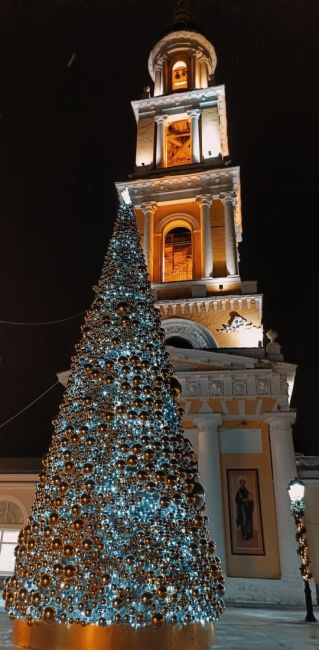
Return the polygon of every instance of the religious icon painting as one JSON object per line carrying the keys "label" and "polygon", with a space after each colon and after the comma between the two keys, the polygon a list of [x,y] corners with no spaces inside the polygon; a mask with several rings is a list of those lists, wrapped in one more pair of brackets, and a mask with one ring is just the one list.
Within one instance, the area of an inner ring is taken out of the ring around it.
{"label": "religious icon painting", "polygon": [[232,554],[253,555],[265,555],[262,521],[258,473],[258,469],[227,469],[227,476],[228,502],[230,524],[231,548]]}

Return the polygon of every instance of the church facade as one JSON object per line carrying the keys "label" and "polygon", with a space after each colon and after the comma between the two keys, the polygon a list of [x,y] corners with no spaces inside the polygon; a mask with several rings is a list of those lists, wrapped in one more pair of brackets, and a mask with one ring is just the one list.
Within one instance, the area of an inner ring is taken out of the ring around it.
{"label": "church facade", "polygon": [[148,63],[153,89],[146,87],[140,100],[131,102],[137,125],[135,170],[128,181],[116,183],[120,201],[127,190],[136,209],[136,217],[154,294],[159,308],[172,361],[182,386],[183,426],[198,455],[200,476],[205,488],[209,524],[216,539],[227,579],[227,598],[239,602],[299,603],[303,600],[296,554],[295,533],[289,507],[287,484],[297,475],[291,429],[295,416],[289,407],[289,388],[293,386],[295,366],[284,362],[274,331],[268,334],[269,344],[263,349],[262,295],[257,292],[256,282],[243,282],[240,277],[238,247],[242,237],[242,223],[239,167],[231,165],[228,146],[225,87],[213,84],[217,58],[213,45],[192,25],[186,11],[179,5],[173,26],[152,49]]}

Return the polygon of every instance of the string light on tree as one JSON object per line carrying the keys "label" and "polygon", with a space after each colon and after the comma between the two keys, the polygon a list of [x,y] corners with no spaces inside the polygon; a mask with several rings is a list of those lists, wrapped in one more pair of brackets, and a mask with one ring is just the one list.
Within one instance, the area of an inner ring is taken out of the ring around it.
{"label": "string light on tree", "polygon": [[71,375],[58,417],[54,422],[55,432],[39,478],[32,513],[26,526],[20,533],[16,553],[15,574],[5,583],[4,596],[10,617],[14,620],[14,641],[28,647],[47,648],[46,640],[63,636],[65,644],[76,634],[78,648],[86,648],[88,629],[96,638],[96,647],[109,648],[105,640],[112,631],[112,647],[149,647],[152,633],[161,648],[174,647],[201,649],[208,646],[212,638],[212,624],[223,611],[223,578],[214,543],[207,532],[204,510],[204,492],[199,480],[196,457],[191,444],[184,436],[181,427],[183,411],[176,402],[181,393],[164,342],[165,336],[151,291],[131,203],[120,208],[93,304],[85,319],[82,339],[72,360]]}

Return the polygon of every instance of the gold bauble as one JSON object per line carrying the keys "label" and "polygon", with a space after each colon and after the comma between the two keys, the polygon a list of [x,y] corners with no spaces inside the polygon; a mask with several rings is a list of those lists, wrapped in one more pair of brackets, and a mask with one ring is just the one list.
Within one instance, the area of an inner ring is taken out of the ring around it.
{"label": "gold bauble", "polygon": [[89,474],[93,471],[93,467],[92,463],[85,463],[83,467],[83,471],[85,474]]}
{"label": "gold bauble", "polygon": [[63,548],[63,553],[64,557],[70,557],[73,555],[74,551],[74,549],[72,545],[70,544],[65,544]]}
{"label": "gold bauble", "polygon": [[56,524],[59,518],[59,516],[57,512],[52,512],[49,516],[49,524],[52,525]]}
{"label": "gold bauble", "polygon": [[162,625],[163,623],[163,616],[161,613],[157,612],[152,615],[151,622],[153,626],[158,627]]}
{"label": "gold bauble", "polygon": [[122,301],[117,304],[117,311],[121,314],[125,314],[129,312],[130,310],[130,306],[128,302]]}
{"label": "gold bauble", "polygon": [[52,607],[45,607],[43,611],[43,620],[48,623],[52,622],[54,620],[55,616],[55,609]]}
{"label": "gold bauble", "polygon": [[66,565],[63,570],[64,576],[68,579],[73,577],[75,573],[75,569],[74,565],[70,564],[68,565]]}
{"label": "gold bauble", "polygon": [[50,586],[51,582],[51,576],[48,574],[41,574],[40,581],[40,583],[41,587],[46,588],[47,588]]}
{"label": "gold bauble", "polygon": [[136,455],[134,454],[133,454],[129,456],[127,460],[129,466],[133,467],[136,466],[138,460]]}
{"label": "gold bauble", "polygon": [[61,539],[59,538],[54,538],[51,543],[51,546],[53,550],[59,550],[61,548],[62,544]]}
{"label": "gold bauble", "polygon": [[38,592],[34,592],[32,596],[32,605],[35,605],[33,606],[38,607],[41,601],[41,594]]}

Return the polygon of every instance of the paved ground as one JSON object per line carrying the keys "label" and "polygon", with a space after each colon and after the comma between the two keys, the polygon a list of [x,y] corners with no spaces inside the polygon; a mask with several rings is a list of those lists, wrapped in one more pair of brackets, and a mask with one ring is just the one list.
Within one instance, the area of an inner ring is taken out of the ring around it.
{"label": "paved ground", "polygon": [[[218,624],[217,629],[217,640],[213,650],[319,650],[319,623],[304,623],[304,610],[291,610],[243,608],[233,608],[229,607]],[[16,650],[17,646],[12,645],[10,639],[10,625],[2,608],[0,608],[0,650]],[[316,616],[319,622],[319,610]]]}

